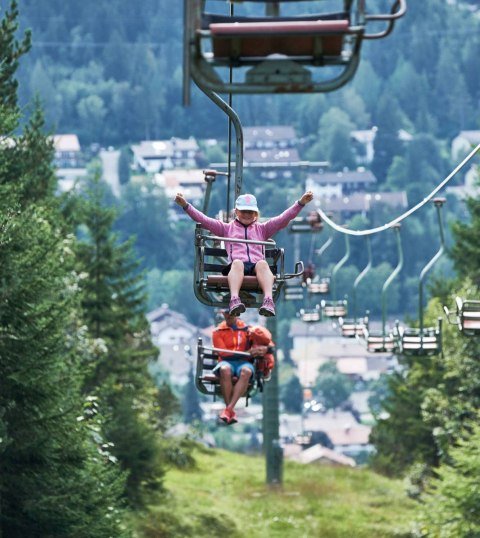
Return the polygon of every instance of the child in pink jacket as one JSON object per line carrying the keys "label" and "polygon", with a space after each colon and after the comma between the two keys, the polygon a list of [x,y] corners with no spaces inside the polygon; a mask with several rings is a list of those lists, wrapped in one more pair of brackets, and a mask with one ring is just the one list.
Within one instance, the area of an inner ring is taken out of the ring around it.
{"label": "child in pink jacket", "polygon": [[[215,235],[227,238],[245,239],[259,241],[266,241],[283,228],[294,218],[298,215],[302,208],[313,199],[312,191],[306,191],[299,200],[281,214],[262,223],[258,223],[258,208],[255,196],[248,194],[239,195],[235,204],[235,219],[228,223],[208,217],[188,203],[182,194],[178,193],[175,198],[175,202],[182,207],[191,218]],[[259,245],[225,241],[229,263],[221,273],[228,275],[230,294],[229,314],[237,316],[244,312],[246,308],[239,298],[239,292],[245,275],[256,275],[259,284],[264,294],[263,304],[259,310],[260,315],[267,316],[275,316],[275,305],[272,298],[274,277],[265,259],[265,246]]]}

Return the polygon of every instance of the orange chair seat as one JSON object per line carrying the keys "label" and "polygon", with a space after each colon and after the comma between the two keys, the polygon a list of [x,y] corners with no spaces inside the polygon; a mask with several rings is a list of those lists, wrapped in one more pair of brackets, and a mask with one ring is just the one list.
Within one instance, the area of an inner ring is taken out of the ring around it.
{"label": "orange chair seat", "polygon": [[289,56],[315,56],[319,55],[334,56],[341,56],[343,35],[349,30],[349,20],[290,21],[214,23],[209,26],[213,41],[213,53],[215,57],[265,57],[272,54],[283,54]]}

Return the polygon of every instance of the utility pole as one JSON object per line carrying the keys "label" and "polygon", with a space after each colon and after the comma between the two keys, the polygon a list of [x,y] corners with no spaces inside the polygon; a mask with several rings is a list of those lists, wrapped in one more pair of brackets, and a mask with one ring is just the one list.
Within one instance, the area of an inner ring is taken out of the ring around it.
{"label": "utility pole", "polygon": [[[282,485],[283,463],[283,451],[280,445],[279,434],[279,362],[275,352],[275,366],[272,371],[271,378],[264,386],[263,397],[263,444],[266,461],[266,479],[267,485],[278,486]],[[271,332],[273,341],[276,342],[277,325],[275,316],[267,319],[267,329]]]}

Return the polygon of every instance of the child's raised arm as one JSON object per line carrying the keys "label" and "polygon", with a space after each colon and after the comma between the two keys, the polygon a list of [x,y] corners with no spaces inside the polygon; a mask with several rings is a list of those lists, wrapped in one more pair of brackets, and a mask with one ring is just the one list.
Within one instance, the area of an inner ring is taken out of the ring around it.
{"label": "child's raised arm", "polygon": [[185,208],[188,204],[187,200],[185,198],[182,193],[177,193],[177,195],[175,197],[175,202],[180,206],[183,208]]}
{"label": "child's raised arm", "polygon": [[189,217],[196,222],[201,224],[205,228],[214,234],[220,236],[224,236],[225,232],[223,223],[219,220],[211,218],[206,215],[192,206],[185,198],[182,193],[177,193],[174,200],[178,205],[182,207]]}
{"label": "child's raised arm", "polygon": [[271,237],[280,230],[288,225],[289,222],[299,214],[303,207],[313,199],[313,194],[311,191],[307,191],[289,208],[279,215],[270,219],[263,224],[265,237],[263,238],[267,239]]}
{"label": "child's raised arm", "polygon": [[313,198],[313,192],[311,191],[306,191],[299,200],[300,204],[304,206],[305,205],[310,202]]}

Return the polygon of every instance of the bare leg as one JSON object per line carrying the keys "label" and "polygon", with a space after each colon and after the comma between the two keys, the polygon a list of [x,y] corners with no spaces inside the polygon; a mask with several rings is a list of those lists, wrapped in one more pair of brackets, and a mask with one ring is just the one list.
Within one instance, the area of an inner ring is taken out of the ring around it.
{"label": "bare leg", "polygon": [[233,410],[240,397],[244,395],[248,387],[249,381],[252,374],[250,368],[246,367],[241,369],[240,375],[236,383],[233,388],[233,393],[230,400],[226,407]]}
{"label": "bare leg", "polygon": [[234,260],[232,263],[231,268],[228,274],[228,282],[230,290],[231,297],[238,296],[243,281],[244,275],[244,263],[240,260]]}
{"label": "bare leg", "polygon": [[264,260],[260,260],[262,261],[257,262],[255,268],[256,275],[260,286],[263,292],[265,297],[272,297],[273,292],[274,276],[269,268],[268,263]]}
{"label": "bare leg", "polygon": [[226,364],[221,366],[220,371],[220,386],[221,390],[226,406],[228,406],[232,398],[233,391],[232,376],[232,371],[230,365]]}

